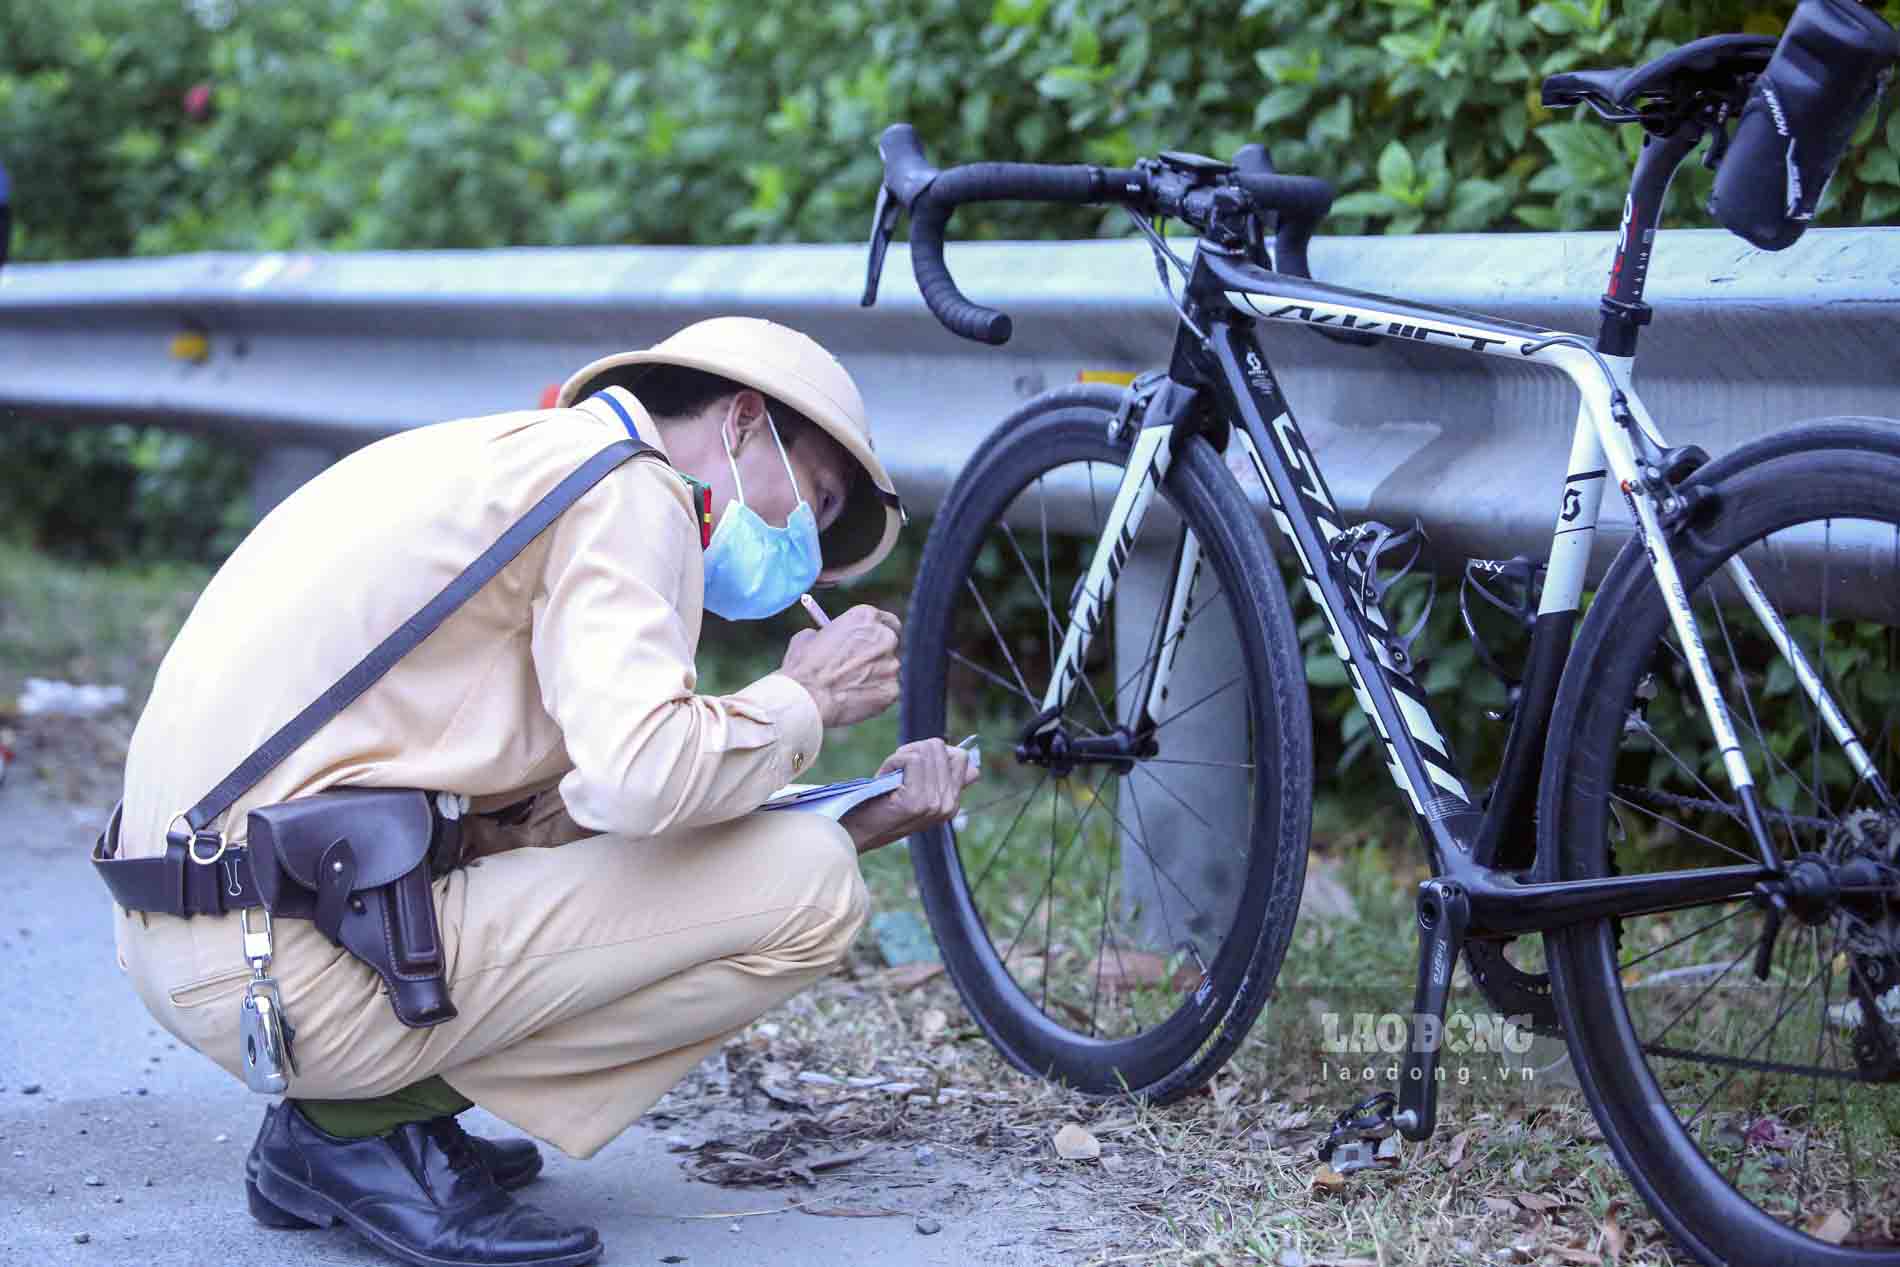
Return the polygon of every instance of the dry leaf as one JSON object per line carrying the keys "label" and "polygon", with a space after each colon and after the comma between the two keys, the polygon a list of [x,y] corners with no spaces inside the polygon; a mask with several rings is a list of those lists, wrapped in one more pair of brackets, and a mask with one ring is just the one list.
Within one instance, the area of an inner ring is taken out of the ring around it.
{"label": "dry leaf", "polygon": [[889,969],[879,975],[876,981],[892,992],[903,993],[922,985],[944,972],[945,968],[941,962],[928,962],[920,961],[900,965]]}
{"label": "dry leaf", "polygon": [[1449,1150],[1444,1163],[1447,1168],[1455,1168],[1464,1158],[1466,1149],[1470,1139],[1471,1132],[1467,1130],[1456,1134],[1451,1141]]}
{"label": "dry leaf", "polygon": [[895,1217],[902,1216],[904,1212],[898,1210],[874,1207],[845,1207],[841,1206],[821,1208],[802,1205],[801,1209],[808,1214],[824,1217],[863,1218]]}
{"label": "dry leaf", "polygon": [[1600,1255],[1593,1251],[1564,1247],[1555,1247],[1545,1251],[1553,1254],[1563,1262],[1582,1264],[1592,1267],[1600,1267],[1602,1260]]}
{"label": "dry leaf", "polygon": [[809,1169],[813,1171],[822,1171],[839,1167],[862,1159],[870,1155],[876,1150],[872,1147],[867,1147],[856,1151],[813,1160],[807,1163]]}
{"label": "dry leaf", "polygon": [[1008,956],[1004,963],[1006,968],[1019,986],[1026,986],[1040,981],[1045,972],[1045,958],[1041,953],[1030,954],[1027,947],[1022,947]]}
{"label": "dry leaf", "polygon": [[1314,1189],[1331,1190],[1342,1189],[1347,1183],[1346,1177],[1333,1168],[1330,1164],[1322,1163],[1314,1172],[1311,1178],[1311,1185]]}
{"label": "dry leaf", "polygon": [[1053,1142],[1056,1153],[1061,1159],[1072,1161],[1097,1159],[1101,1152],[1101,1145],[1094,1135],[1081,1125],[1072,1122],[1066,1124],[1056,1132]]}
{"label": "dry leaf", "polygon": [[925,1041],[930,1041],[938,1037],[946,1030],[948,1023],[947,1014],[940,1008],[931,1008],[924,1011],[919,1018],[919,1030],[921,1038]]}
{"label": "dry leaf", "polygon": [[1838,1245],[1842,1243],[1853,1228],[1852,1220],[1840,1209],[1836,1208],[1824,1216],[1818,1216],[1808,1222],[1806,1229],[1808,1234],[1827,1243]]}
{"label": "dry leaf", "polygon": [[1100,953],[1087,969],[1088,979],[1092,984],[1098,977],[1104,989],[1110,989],[1169,984],[1179,991],[1191,990],[1199,984],[1201,974],[1190,959],[1178,966],[1170,979],[1168,957],[1145,951],[1109,948]]}
{"label": "dry leaf", "polygon": [[1526,1209],[1538,1213],[1544,1213],[1562,1206],[1563,1202],[1559,1199],[1529,1192],[1517,1192],[1514,1199]]}
{"label": "dry leaf", "polygon": [[1480,1199],[1490,1212],[1498,1214],[1514,1215],[1518,1212],[1516,1205],[1507,1199],[1490,1196],[1485,1196]]}
{"label": "dry leaf", "polygon": [[1601,1228],[1603,1251],[1614,1261],[1620,1261],[1627,1246],[1627,1235],[1621,1228],[1613,1209],[1606,1216]]}

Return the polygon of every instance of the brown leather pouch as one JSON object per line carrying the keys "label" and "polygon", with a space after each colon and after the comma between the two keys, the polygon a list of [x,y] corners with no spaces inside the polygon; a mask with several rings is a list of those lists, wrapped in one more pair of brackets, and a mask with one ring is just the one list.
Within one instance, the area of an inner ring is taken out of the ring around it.
{"label": "brown leather pouch", "polygon": [[382,978],[398,1020],[414,1029],[436,1024],[456,1016],[445,982],[445,957],[431,892],[431,878],[454,865],[459,849],[459,821],[437,812],[432,794],[417,788],[340,788],[250,810],[248,818],[249,853],[260,899],[272,915],[309,919],[331,940],[364,961]]}

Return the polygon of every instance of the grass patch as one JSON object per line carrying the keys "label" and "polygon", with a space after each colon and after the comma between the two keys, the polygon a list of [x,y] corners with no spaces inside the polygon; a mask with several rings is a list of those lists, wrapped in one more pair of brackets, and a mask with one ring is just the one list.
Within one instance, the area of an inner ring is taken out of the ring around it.
{"label": "grass patch", "polygon": [[85,565],[55,560],[18,544],[0,543],[0,703],[17,697],[27,676],[125,686],[132,715],[143,706],[159,663],[210,575],[210,569],[189,564]]}

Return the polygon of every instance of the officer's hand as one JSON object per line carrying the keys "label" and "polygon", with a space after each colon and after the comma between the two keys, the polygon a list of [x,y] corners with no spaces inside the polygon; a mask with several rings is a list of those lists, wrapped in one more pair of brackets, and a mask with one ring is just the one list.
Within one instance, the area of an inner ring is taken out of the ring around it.
{"label": "officer's hand", "polygon": [[905,773],[904,784],[896,791],[861,804],[841,818],[861,854],[950,820],[956,814],[963,790],[980,776],[976,764],[965,751],[948,745],[938,737],[904,745],[882,764],[878,773],[901,768]]}
{"label": "officer's hand", "polygon": [[898,649],[901,624],[897,616],[866,604],[848,609],[824,628],[801,631],[791,639],[780,671],[806,688],[815,700],[824,727],[848,726],[883,713],[898,698]]}

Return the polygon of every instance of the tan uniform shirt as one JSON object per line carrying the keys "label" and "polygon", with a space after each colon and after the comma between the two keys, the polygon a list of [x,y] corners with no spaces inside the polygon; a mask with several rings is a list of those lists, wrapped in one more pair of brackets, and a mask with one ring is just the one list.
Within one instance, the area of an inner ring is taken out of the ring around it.
{"label": "tan uniform shirt", "polygon": [[[418,787],[467,794],[479,812],[558,785],[569,837],[602,832],[637,837],[744,815],[811,765],[823,736],[813,697],[792,679],[772,673],[730,697],[695,695],[694,653],[701,626],[703,575],[699,535],[682,480],[654,458],[634,458],[607,475],[425,641],[234,804],[221,822],[232,844],[244,843],[247,809],[337,785]],[[163,661],[128,753],[121,856],[159,855],[168,823],[417,610],[554,485],[626,430],[598,401],[584,408],[518,412],[432,425],[391,436],[348,455],[267,514],[210,582]],[[196,964],[144,965],[153,976],[177,982],[242,964],[235,938],[216,920],[192,920]],[[632,396],[620,393],[645,441],[662,448],[658,430]],[[121,962],[127,954],[127,916],[118,915]]]}

